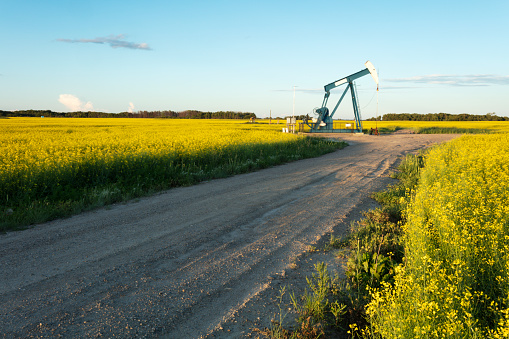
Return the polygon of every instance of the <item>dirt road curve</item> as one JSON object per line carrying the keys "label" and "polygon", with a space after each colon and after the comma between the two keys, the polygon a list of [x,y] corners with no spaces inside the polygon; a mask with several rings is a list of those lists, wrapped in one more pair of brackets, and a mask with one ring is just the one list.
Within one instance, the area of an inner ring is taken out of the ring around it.
{"label": "dirt road curve", "polygon": [[165,337],[169,338],[226,337],[241,337],[240,325],[227,331],[222,328],[225,323],[232,323],[240,313],[249,311],[250,301],[270,286],[274,278],[291,269],[292,261],[320,238],[344,225],[347,214],[362,204],[372,191],[382,189],[387,182],[386,175],[401,155],[453,137],[448,135],[426,135],[401,134],[386,136],[340,135],[350,143],[348,148],[317,158],[300,161],[252,173],[171,190],[155,196],[40,225],[25,231],[0,235],[0,330],[3,337]]}

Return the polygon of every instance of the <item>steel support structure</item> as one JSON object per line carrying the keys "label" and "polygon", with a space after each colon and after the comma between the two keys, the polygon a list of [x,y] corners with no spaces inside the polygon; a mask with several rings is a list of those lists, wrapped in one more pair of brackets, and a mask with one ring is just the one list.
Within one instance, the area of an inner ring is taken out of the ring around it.
{"label": "steel support structure", "polygon": [[[317,133],[354,133],[352,132],[362,133],[362,121],[358,101],[358,97],[354,81],[363,76],[373,72],[367,68],[365,69],[328,84],[324,86],[325,93],[321,108],[317,109],[316,112],[318,114],[317,121],[310,124],[306,123],[310,128],[310,132]],[[343,99],[348,91],[350,89],[352,100],[355,124],[355,128],[351,129],[334,129],[333,124],[333,117]],[[331,90],[344,84],[348,84],[347,85],[340,98],[331,113],[327,107],[328,100]]]}

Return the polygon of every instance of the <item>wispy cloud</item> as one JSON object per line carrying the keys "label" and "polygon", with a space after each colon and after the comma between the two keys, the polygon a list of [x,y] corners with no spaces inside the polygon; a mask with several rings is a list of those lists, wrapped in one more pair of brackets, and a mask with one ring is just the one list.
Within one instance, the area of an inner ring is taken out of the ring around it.
{"label": "wispy cloud", "polygon": [[94,111],[94,109],[93,104],[89,101],[85,103],[84,103],[77,97],[71,94],[61,94],[59,97],[58,101],[72,111]]}
{"label": "wispy cloud", "polygon": [[118,35],[111,35],[107,37],[99,37],[92,39],[57,39],[57,41],[71,43],[88,43],[103,44],[107,44],[114,48],[127,48],[132,49],[151,50],[147,43],[137,43],[125,41],[125,36],[123,33]]}
{"label": "wispy cloud", "polygon": [[509,76],[504,76],[487,74],[469,75],[444,75],[437,74],[433,75],[415,76],[406,78],[384,79],[385,82],[416,84],[433,84],[455,86],[480,86],[503,85],[509,85]]}
{"label": "wispy cloud", "polygon": [[[323,86],[322,88],[310,89],[299,88],[295,88],[295,92],[312,93],[318,93],[323,94],[324,90]],[[292,92],[293,94],[294,89],[292,88],[288,89],[279,89],[273,90],[271,91],[278,92]]]}

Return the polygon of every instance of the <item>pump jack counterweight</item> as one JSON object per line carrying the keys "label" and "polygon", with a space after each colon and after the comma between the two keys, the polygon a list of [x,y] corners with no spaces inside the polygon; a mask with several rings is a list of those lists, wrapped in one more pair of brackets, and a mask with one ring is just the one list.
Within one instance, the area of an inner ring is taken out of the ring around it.
{"label": "pump jack counterweight", "polygon": [[[328,84],[324,86],[325,93],[321,108],[314,109],[314,113],[318,115],[316,119],[313,119],[312,123],[306,122],[306,123],[310,128],[310,132],[315,133],[338,133],[353,132],[362,133],[362,123],[356,88],[354,80],[370,73],[378,86],[378,76],[374,67],[370,61],[365,62],[366,68],[358,72]],[[334,129],[333,124],[333,117],[348,90],[350,90],[352,100],[355,124],[355,129]],[[331,90],[344,84],[348,84],[347,85],[340,98],[331,113],[330,113],[327,104]]]}

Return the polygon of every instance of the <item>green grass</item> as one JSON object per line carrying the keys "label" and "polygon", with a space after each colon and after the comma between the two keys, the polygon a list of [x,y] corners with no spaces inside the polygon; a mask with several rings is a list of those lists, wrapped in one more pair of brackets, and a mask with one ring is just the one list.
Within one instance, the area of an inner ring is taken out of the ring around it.
{"label": "green grass", "polygon": [[327,268],[327,265],[323,263],[318,263],[314,266],[316,271],[310,278],[306,278],[308,288],[306,288],[303,294],[298,296],[291,292],[291,308],[297,316],[296,322],[297,326],[288,326],[284,321],[289,313],[283,299],[286,290],[286,286],[281,289],[278,299],[279,312],[277,316],[278,320],[272,320],[272,325],[268,328],[262,330],[258,329],[253,330],[269,338],[278,339],[308,339],[326,337],[334,337],[341,328],[346,312],[347,306],[341,302],[343,298],[341,290],[339,278],[336,276],[331,276]]}

